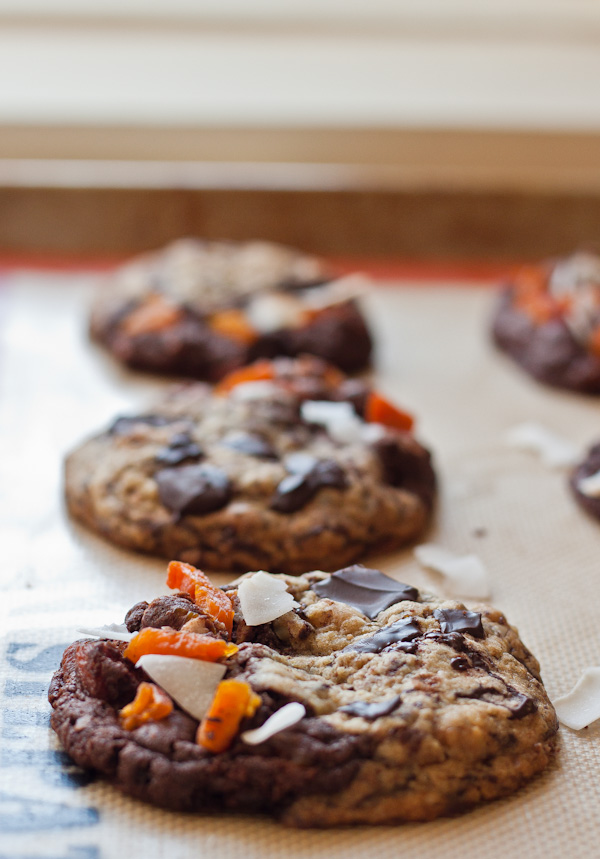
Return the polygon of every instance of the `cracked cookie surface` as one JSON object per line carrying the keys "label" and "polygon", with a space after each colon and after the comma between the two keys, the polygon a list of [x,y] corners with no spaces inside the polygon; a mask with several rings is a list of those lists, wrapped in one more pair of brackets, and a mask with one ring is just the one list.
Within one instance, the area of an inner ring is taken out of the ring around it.
{"label": "cracked cookie surface", "polygon": [[[244,620],[238,588],[252,573],[226,588],[235,610],[232,637],[239,650],[225,660],[227,677],[246,682],[261,701],[257,710],[243,722],[229,749],[214,755],[193,740],[199,723],[177,706],[167,718],[127,731],[119,720],[119,710],[132,699],[146,674],[121,654],[125,645],[108,641],[78,641],[69,647],[51,685],[52,723],[68,753],[81,765],[96,770],[128,794],[169,808],[199,812],[231,810],[272,814],[291,825],[385,824],[409,820],[425,820],[463,810],[479,802],[510,794],[548,764],[558,723],[541,681],[538,663],[500,612],[484,604],[470,607],[420,592],[364,567],[354,566],[329,575],[319,571],[298,577],[281,577],[298,605],[271,622],[250,627]],[[130,631],[203,622],[203,613],[191,599],[180,594],[137,605],[126,616]],[[245,742],[245,731],[260,725],[289,702],[301,702],[306,712],[300,720],[255,746]]]}

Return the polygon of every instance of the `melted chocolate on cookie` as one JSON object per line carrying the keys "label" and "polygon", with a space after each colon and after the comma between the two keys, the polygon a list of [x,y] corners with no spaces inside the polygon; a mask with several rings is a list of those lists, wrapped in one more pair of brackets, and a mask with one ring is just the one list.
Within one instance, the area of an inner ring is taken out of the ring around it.
{"label": "melted chocolate on cookie", "polygon": [[342,602],[360,610],[368,617],[373,619],[382,611],[394,604],[403,600],[419,600],[419,591],[415,588],[397,581],[380,572],[357,564],[334,572],[328,578],[313,585],[313,589],[320,597]]}
{"label": "melted chocolate on cookie", "polygon": [[183,514],[203,515],[221,509],[231,500],[233,489],[231,482],[225,472],[214,466],[206,464],[184,466],[179,468],[167,468],[156,473],[154,477],[158,485],[160,499],[164,506],[176,513]]}

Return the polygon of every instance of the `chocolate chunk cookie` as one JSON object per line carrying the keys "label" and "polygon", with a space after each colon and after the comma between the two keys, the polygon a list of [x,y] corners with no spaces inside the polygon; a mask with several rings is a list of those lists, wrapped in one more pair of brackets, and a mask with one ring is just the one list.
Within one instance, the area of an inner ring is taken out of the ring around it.
{"label": "chocolate chunk cookie", "polygon": [[295,574],[314,568],[330,569],[358,558],[368,550],[399,546],[417,536],[428,523],[435,493],[435,477],[428,452],[413,438],[411,418],[359,381],[346,379],[339,371],[314,357],[259,362],[224,379],[214,392],[200,382],[174,388],[149,414],[116,419],[111,428],[81,445],[66,460],[66,496],[70,514],[110,540],[127,548],[223,570],[267,569]]}
{"label": "chocolate chunk cookie", "polygon": [[443,600],[362,566],[290,577],[251,572],[222,591],[192,566],[170,563],[168,585],[182,592],[135,606],[127,615],[128,641],[80,640],[69,647],[51,684],[52,724],[68,754],[81,766],[93,769],[127,794],[166,808],[196,812],[242,811],[274,815],[286,824],[304,827],[349,824],[386,824],[448,815],[513,792],[548,764],[558,723],[540,678],[538,663],[500,612],[482,604],[468,609],[460,602]]}
{"label": "chocolate chunk cookie", "polygon": [[586,253],[580,253],[568,258],[527,267],[519,271],[503,293],[494,317],[492,331],[495,342],[533,377],[544,383],[588,394],[600,394],[600,258]]}
{"label": "chocolate chunk cookie", "polygon": [[600,519],[600,444],[595,444],[590,448],[585,457],[575,468],[571,473],[569,481],[571,489],[576,500],[583,509],[596,519]]}
{"label": "chocolate chunk cookie", "polygon": [[136,369],[216,381],[232,370],[258,358],[309,353],[319,356],[352,373],[369,364],[371,348],[370,333],[354,299],[352,278],[336,279],[321,261],[288,248],[264,242],[209,242],[190,239],[179,241],[158,252],[140,257],[117,271],[100,289],[91,314],[91,334],[122,362]]}

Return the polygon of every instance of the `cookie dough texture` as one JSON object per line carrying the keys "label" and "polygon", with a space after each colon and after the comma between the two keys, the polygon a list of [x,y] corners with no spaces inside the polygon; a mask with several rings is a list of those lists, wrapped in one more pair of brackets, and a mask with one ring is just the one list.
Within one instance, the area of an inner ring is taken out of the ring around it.
{"label": "cookie dough texture", "polygon": [[[357,559],[369,550],[397,547],[418,535],[429,522],[435,491],[435,478],[429,454],[410,433],[388,430],[375,443],[335,441],[322,427],[302,421],[298,412],[304,395],[332,398],[332,391],[319,390],[319,373],[303,377],[304,392],[278,389],[273,394],[249,401],[235,396],[212,396],[208,387],[198,383],[174,388],[150,414],[117,420],[109,430],[85,442],[66,459],[65,494],[70,514],[107,539],[123,547],[216,570],[264,569],[297,574],[314,568],[333,569]],[[306,482],[298,472],[306,468],[303,457],[316,466]],[[343,398],[343,385],[336,393]],[[299,465],[293,457],[301,453]]]}
{"label": "cookie dough texture", "polygon": [[514,281],[505,287],[496,308],[492,323],[492,335],[496,344],[536,380],[545,384],[587,394],[600,394],[600,342],[595,335],[600,325],[600,259],[588,254],[577,254],[563,260],[552,260],[516,273]]}
{"label": "cookie dough texture", "polygon": [[[320,260],[281,245],[259,241],[235,243],[188,239],[175,242],[158,252],[146,254],[117,270],[100,288],[92,309],[90,328],[92,337],[109,349],[118,360],[135,369],[215,381],[237,367],[261,357],[310,353],[330,361],[349,373],[368,367],[372,341],[364,319],[354,300],[336,300],[331,307],[319,307],[319,294],[326,300],[327,286],[335,277]],[[240,313],[251,326],[257,321],[255,336],[246,337],[245,327],[218,324],[215,315],[225,311]],[[305,303],[308,314],[304,321],[295,317]],[[274,319],[271,298],[275,297],[278,308]],[[155,314],[158,301],[163,323]],[[270,304],[265,310],[264,297]]]}
{"label": "cookie dough texture", "polygon": [[[124,645],[103,641],[78,641],[68,648],[50,689],[53,726],[68,753],[81,766],[90,767],[130,795],[172,809],[199,812],[243,811],[268,813],[295,827],[321,827],[345,824],[380,824],[433,819],[513,792],[548,764],[558,723],[542,685],[537,662],[499,611],[483,605],[466,614],[464,605],[422,593],[395,603],[371,619],[357,608],[319,595],[314,587],[328,579],[325,573],[313,573],[286,581],[300,607],[267,625],[247,628],[237,612],[233,635],[240,648],[228,661],[227,676],[245,680],[263,700],[258,712],[240,726],[242,731],[263,723],[273,712],[292,700],[302,702],[308,714],[299,722],[256,747],[245,744],[240,734],[228,751],[214,755],[193,743],[197,722],[177,708],[167,719],[126,732],[119,724],[117,709],[132,699],[144,674],[120,655]],[[140,604],[127,616],[130,629],[138,628],[147,614],[153,626],[162,624],[159,608]],[[161,597],[164,617],[174,617],[168,601],[182,597]],[[452,621],[467,617],[466,631]]]}

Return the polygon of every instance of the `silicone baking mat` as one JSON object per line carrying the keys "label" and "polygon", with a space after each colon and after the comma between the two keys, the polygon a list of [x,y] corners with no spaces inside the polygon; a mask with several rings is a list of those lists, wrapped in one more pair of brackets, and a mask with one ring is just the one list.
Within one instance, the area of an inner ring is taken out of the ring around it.
{"label": "silicone baking mat", "polygon": [[[369,855],[373,859],[483,856],[598,857],[600,725],[577,733],[561,728],[557,760],[546,773],[517,794],[458,817],[422,824],[320,831],[292,831],[268,819],[239,816],[191,816],[165,812],[127,798],[68,762],[48,726],[47,685],[65,645],[77,637],[76,627],[120,620],[131,604],[164,592],[165,563],[116,549],[67,519],[61,497],[61,460],[68,449],[121,413],[133,412],[150,401],[167,382],[123,370],[86,339],[86,311],[96,274],[14,271],[3,276],[0,287],[0,636],[0,859],[109,859],[118,855],[176,859],[188,856],[256,859],[268,857],[347,859]],[[442,487],[436,520],[426,538],[459,553],[477,552],[493,577],[493,602],[505,611],[539,659],[551,697],[568,692],[583,667],[600,663],[600,526],[578,511],[566,488],[564,471],[547,469],[533,456],[510,448],[504,439],[509,428],[532,418],[575,442],[582,450],[600,434],[600,401],[543,388],[525,377],[489,345],[486,330],[494,293],[471,283],[407,280],[375,284],[364,300],[378,343],[374,373],[375,384],[418,415],[418,434],[433,449]],[[421,570],[410,550],[367,560],[400,579],[444,593],[441,577]]]}

